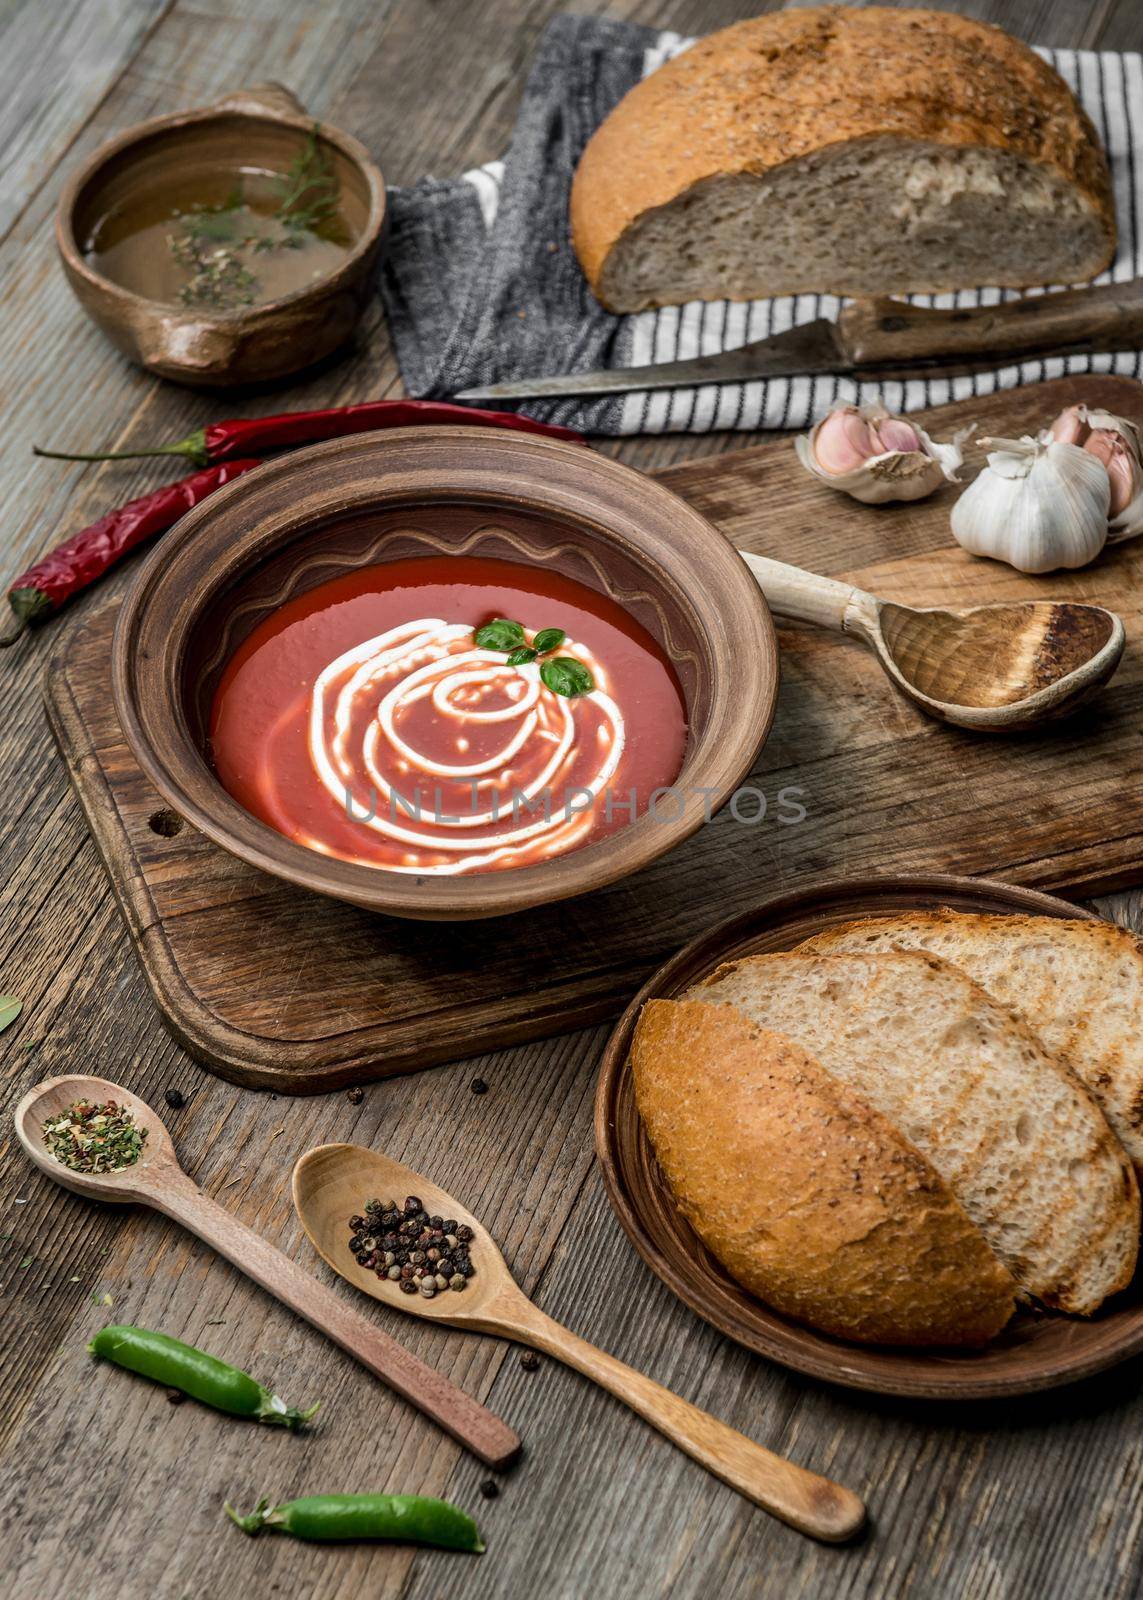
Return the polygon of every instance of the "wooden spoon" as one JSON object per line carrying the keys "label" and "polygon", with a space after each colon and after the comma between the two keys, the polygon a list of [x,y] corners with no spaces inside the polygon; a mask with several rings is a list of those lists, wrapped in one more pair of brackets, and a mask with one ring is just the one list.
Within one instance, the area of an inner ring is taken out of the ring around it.
{"label": "wooden spoon", "polygon": [[1111,676],[1123,655],[1126,631],[1119,616],[1099,606],[1065,601],[1004,602],[960,609],[913,608],[877,598],[849,584],[826,578],[762,556],[741,552],[775,614],[853,634],[871,648],[894,684],[931,716],[976,731],[1015,732],[1067,715]]}
{"label": "wooden spoon", "polygon": [[[864,1505],[852,1492],[781,1458],[570,1332],[540,1311],[521,1293],[486,1229],[462,1205],[424,1176],[378,1152],[345,1143],[316,1147],[298,1160],[293,1175],[293,1197],[300,1220],[318,1253],[348,1282],[387,1305],[439,1323],[512,1338],[560,1359],[608,1390],[724,1482],[804,1533],[829,1542],[847,1540],[863,1527]],[[371,1198],[392,1199],[399,1205],[412,1194],[430,1211],[469,1225],[475,1237],[469,1247],[475,1271],[464,1291],[445,1290],[432,1298],[400,1292],[398,1285],[359,1265],[349,1250],[349,1221]]]}
{"label": "wooden spoon", "polygon": [[[64,1076],[40,1083],[23,1098],[15,1112],[16,1133],[29,1158],[52,1180],[85,1197],[116,1203],[142,1203],[177,1221],[332,1340],[491,1467],[504,1468],[514,1461],[522,1448],[519,1438],[504,1422],[363,1317],[302,1268],[206,1196],[181,1169],[167,1128],[147,1103],[119,1085],[90,1076]],[[131,1112],[137,1124],[148,1131],[143,1153],[135,1164],[116,1173],[93,1175],[72,1171],[48,1153],[43,1140],[43,1126],[80,1099],[104,1102],[110,1099]]]}

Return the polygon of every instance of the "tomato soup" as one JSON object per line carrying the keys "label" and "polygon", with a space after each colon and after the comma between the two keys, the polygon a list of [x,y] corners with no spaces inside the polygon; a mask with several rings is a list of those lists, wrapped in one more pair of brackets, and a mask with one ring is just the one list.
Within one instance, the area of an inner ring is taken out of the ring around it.
{"label": "tomato soup", "polygon": [[325,583],[278,608],[245,640],[225,668],[211,711],[211,744],[215,770],[226,789],[251,813],[299,844],[334,857],[415,875],[459,875],[537,864],[621,829],[646,810],[654,791],[669,788],[681,769],[687,734],[685,703],[669,661],[654,639],[617,604],[579,583],[538,567],[468,556],[432,556],[365,568]]}

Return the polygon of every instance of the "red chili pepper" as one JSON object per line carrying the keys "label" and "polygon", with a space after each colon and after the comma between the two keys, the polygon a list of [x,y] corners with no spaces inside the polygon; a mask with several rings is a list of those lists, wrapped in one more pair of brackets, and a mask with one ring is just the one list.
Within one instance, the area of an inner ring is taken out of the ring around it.
{"label": "red chili pepper", "polygon": [[233,419],[211,424],[178,441],[150,448],[92,454],[67,453],[33,447],[36,455],[58,459],[92,461],[164,455],[182,456],[203,467],[251,454],[392,427],[447,424],[491,426],[584,443],[584,436],[575,430],[538,421],[521,414],[461,406],[445,402],[400,399],[376,401],[314,411],[285,413],[257,419]]}
{"label": "red chili pepper", "polygon": [[39,622],[61,607],[65,601],[98,579],[123,556],[150,537],[170,529],[183,514],[225,484],[262,463],[256,459],[244,459],[205,469],[128,503],[73,535],[26,571],[7,590],[8,599],[19,624],[14,632],[0,640],[0,646],[12,645],[29,623]]}

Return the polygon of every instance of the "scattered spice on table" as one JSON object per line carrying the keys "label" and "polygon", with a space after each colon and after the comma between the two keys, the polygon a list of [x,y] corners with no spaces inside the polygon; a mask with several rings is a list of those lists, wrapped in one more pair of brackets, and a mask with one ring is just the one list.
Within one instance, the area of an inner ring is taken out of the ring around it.
{"label": "scattered spice on table", "polygon": [[479,1486],[479,1493],[486,1499],[494,1499],[498,1497],[500,1493],[499,1485],[493,1479],[486,1479],[481,1482]]}
{"label": "scattered spice on table", "polygon": [[364,1099],[364,1090],[360,1087],[355,1087],[347,1090],[347,1099],[351,1104],[358,1105],[362,1103]]}
{"label": "scattered spice on table", "polygon": [[14,631],[0,639],[0,647],[14,643],[29,623],[39,623],[106,573],[121,558],[154,535],[168,530],[188,511],[220,487],[262,463],[247,458],[201,471],[126,503],[64,541],[17,578],[7,589],[8,600],[18,624]]}
{"label": "scattered spice on table", "polygon": [[395,399],[361,402],[350,405],[244,419],[228,419],[204,426],[182,439],[164,444],[122,451],[72,452],[34,447],[34,454],[51,459],[97,461],[171,455],[185,458],[202,468],[234,459],[383,429],[412,426],[466,425],[498,428],[582,443],[585,436],[573,429],[537,421],[520,413],[485,409],[432,400]]}
{"label": "scattered spice on table", "polygon": [[471,1092],[477,1095],[482,1095],[488,1092],[489,1087],[486,1081],[478,1077],[471,1080],[470,1087]]}
{"label": "scattered spice on table", "polygon": [[50,1153],[69,1169],[83,1173],[100,1174],[121,1171],[137,1162],[142,1154],[148,1130],[138,1125],[130,1111],[111,1099],[102,1104],[81,1100],[73,1103],[66,1111],[44,1126],[44,1142]]}
{"label": "scattered spice on table", "polygon": [[168,1088],[165,1092],[164,1097],[167,1104],[174,1109],[180,1109],[186,1105],[185,1097],[179,1090],[172,1088]]}
{"label": "scattered spice on table", "polygon": [[519,1364],[525,1370],[530,1372],[538,1369],[540,1363],[537,1354],[531,1350],[524,1350],[519,1357]]}
{"label": "scattered spice on table", "polygon": [[469,1252],[474,1230],[455,1219],[429,1214],[416,1196],[409,1196],[403,1202],[370,1200],[361,1214],[349,1218],[350,1249],[357,1263],[399,1287],[402,1292],[432,1298],[439,1292],[463,1290],[475,1272]]}

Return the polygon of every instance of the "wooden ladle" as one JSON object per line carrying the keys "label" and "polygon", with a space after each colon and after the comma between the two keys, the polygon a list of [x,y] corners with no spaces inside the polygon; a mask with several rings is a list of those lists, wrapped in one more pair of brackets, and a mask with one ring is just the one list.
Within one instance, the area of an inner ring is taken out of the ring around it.
{"label": "wooden ladle", "polygon": [[[511,1464],[521,1451],[520,1439],[504,1422],[361,1315],[276,1248],[205,1195],[181,1169],[167,1128],[147,1103],[123,1087],[93,1076],[66,1076],[44,1081],[25,1095],[14,1113],[19,1142],[36,1166],[52,1180],[85,1197],[113,1203],[142,1203],[168,1216],[199,1237],[267,1291],[313,1325],[489,1465],[500,1469]],[[137,1125],[148,1130],[142,1156],[134,1165],[114,1173],[94,1175],[75,1172],[56,1160],[44,1145],[43,1127],[78,1100],[112,1101],[130,1111]]]}
{"label": "wooden ladle", "polygon": [[[489,1233],[469,1211],[423,1175],[373,1150],[344,1143],[316,1147],[298,1160],[293,1175],[293,1196],[298,1215],[316,1250],[346,1281],[389,1306],[436,1322],[518,1340],[563,1361],[611,1392],[707,1469],[748,1498],[806,1534],[834,1543],[850,1538],[863,1526],[863,1504],[851,1491],[782,1459],[569,1331],[536,1308],[517,1287]],[[416,1196],[428,1211],[468,1224],[475,1236],[469,1248],[475,1272],[463,1291],[446,1290],[432,1298],[400,1292],[398,1285],[359,1265],[349,1249],[349,1221],[371,1198],[392,1199],[399,1206],[406,1196]]]}
{"label": "wooden ladle", "polygon": [[1103,607],[1067,601],[1013,601],[958,609],[914,608],[883,600],[857,588],[762,556],[741,552],[764,592],[769,607],[777,615],[851,633],[873,650],[893,684],[931,716],[975,731],[1018,732],[1070,713],[1113,674],[1123,654],[1126,633],[1120,617]]}

